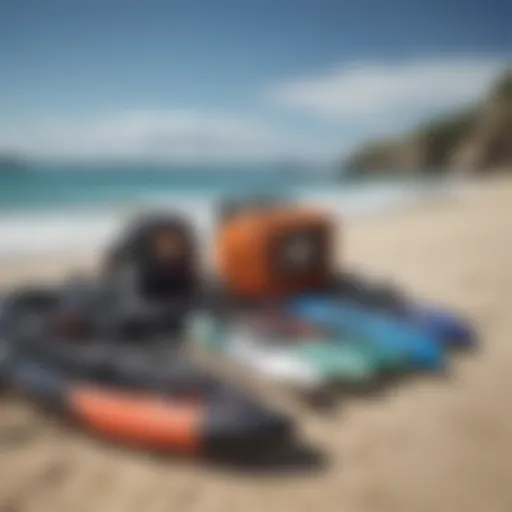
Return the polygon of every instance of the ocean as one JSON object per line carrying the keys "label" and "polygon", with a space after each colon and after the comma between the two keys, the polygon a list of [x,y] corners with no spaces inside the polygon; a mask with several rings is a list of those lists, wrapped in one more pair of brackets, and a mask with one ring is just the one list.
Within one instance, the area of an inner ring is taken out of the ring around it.
{"label": "ocean", "polygon": [[175,212],[188,217],[202,238],[208,238],[215,220],[215,210],[224,199],[244,195],[269,193],[322,207],[339,216],[369,214],[410,203],[447,190],[446,183],[438,180],[385,180],[349,181],[326,171],[293,173],[288,170],[273,167],[207,168],[179,168],[120,166],[50,165],[46,164],[21,170],[5,169],[0,170],[0,258],[35,254],[40,252],[101,248],[125,222],[139,212],[150,210]]}

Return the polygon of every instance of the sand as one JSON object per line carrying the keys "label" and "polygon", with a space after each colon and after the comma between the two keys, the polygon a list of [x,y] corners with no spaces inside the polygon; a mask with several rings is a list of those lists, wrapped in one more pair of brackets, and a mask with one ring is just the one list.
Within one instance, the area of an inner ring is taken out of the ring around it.
{"label": "sand", "polygon": [[[472,318],[481,335],[482,349],[476,353],[454,356],[450,376],[439,378],[423,377],[399,383],[380,396],[364,397],[342,396],[334,410],[323,414],[292,398],[283,401],[300,422],[303,437],[327,454],[325,464],[310,472],[255,472],[201,465],[173,458],[156,459],[106,445],[81,434],[20,399],[7,395],[0,400],[0,512],[26,512],[172,512],[288,512],[314,511],[381,512],[512,512],[512,409],[510,405],[512,378],[512,180],[500,177],[471,186],[460,195],[399,212],[346,222],[343,243],[344,262],[378,276],[387,276],[419,296],[436,301]],[[84,255],[0,263],[0,280],[3,285],[54,278],[71,269],[90,268],[93,258]]]}

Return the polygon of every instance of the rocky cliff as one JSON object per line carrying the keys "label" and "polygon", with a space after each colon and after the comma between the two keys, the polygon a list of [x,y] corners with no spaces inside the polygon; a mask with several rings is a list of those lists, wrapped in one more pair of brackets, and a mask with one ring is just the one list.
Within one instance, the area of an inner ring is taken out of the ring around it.
{"label": "rocky cliff", "polygon": [[344,162],[343,169],[350,174],[407,173],[481,172],[503,167],[512,168],[512,71],[502,77],[482,103],[464,111],[455,113],[441,119],[435,119],[401,138],[371,142],[363,146]]}

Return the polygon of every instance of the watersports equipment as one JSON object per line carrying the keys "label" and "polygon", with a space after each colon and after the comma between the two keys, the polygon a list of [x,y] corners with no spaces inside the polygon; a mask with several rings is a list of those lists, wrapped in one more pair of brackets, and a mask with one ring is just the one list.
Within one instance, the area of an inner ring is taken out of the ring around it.
{"label": "watersports equipment", "polygon": [[[467,321],[441,307],[418,300],[405,294],[396,287],[366,279],[361,276],[345,271],[340,272],[334,264],[333,252],[336,224],[328,213],[313,210],[289,200],[270,195],[266,196],[243,197],[229,200],[220,206],[219,237],[217,260],[220,274],[227,289],[241,300],[265,300],[279,296],[289,297],[296,293],[326,292],[346,301],[388,315],[397,316],[427,331],[441,342],[451,347],[473,345],[476,337],[474,331]],[[256,269],[251,281],[244,274],[244,269]]]}
{"label": "watersports equipment", "polygon": [[374,347],[393,353],[400,359],[406,361],[411,368],[442,369],[446,363],[442,346],[434,337],[427,332],[409,323],[372,311],[333,299],[328,296],[316,295],[298,297],[289,301],[287,307],[290,313],[304,320],[325,328],[330,332],[347,334],[367,340],[371,340]]}
{"label": "watersports equipment", "polygon": [[293,439],[293,424],[288,418],[192,364],[182,350],[187,340],[186,322],[196,288],[193,262],[188,258],[190,245],[186,227],[168,218],[160,218],[157,223],[147,221],[133,230],[136,234],[117,244],[107,260],[102,279],[98,281],[76,280],[54,288],[17,290],[3,299],[0,309],[0,378],[4,384],[24,392],[29,397],[66,415],[94,433],[115,441],[152,450],[223,456],[249,456],[262,454],[288,444]]}
{"label": "watersports equipment", "polygon": [[158,394],[154,390],[134,391],[115,384],[108,384],[79,379],[62,369],[42,364],[27,357],[15,361],[9,370],[4,370],[4,381],[41,404],[52,408],[76,421],[89,431],[116,442],[151,450],[201,455],[248,456],[259,451],[275,449],[289,440],[290,424],[287,419],[251,401],[229,393],[198,391],[194,385],[187,394],[187,388],[178,381],[180,393],[174,393],[170,385]]}
{"label": "watersports equipment", "polygon": [[[406,360],[412,367],[431,368],[442,368],[445,364],[442,346],[467,343],[469,329],[453,315],[403,298],[399,307],[389,294],[386,299],[376,288],[366,287],[363,294],[358,284],[335,270],[333,253],[335,227],[331,217],[324,213],[288,203],[280,206],[273,203],[267,209],[263,206],[243,208],[239,207],[223,221],[220,227],[217,258],[219,271],[226,292],[236,298],[235,302],[262,304],[269,300],[281,301],[283,307],[291,314],[326,328],[339,339],[350,337],[364,339],[367,345],[380,352],[395,353],[397,364]],[[303,293],[308,297],[297,301]]]}
{"label": "watersports equipment", "polygon": [[263,311],[254,311],[235,315],[229,320],[220,321],[211,316],[204,315],[195,319],[194,338],[208,349],[222,354],[242,365],[264,375],[270,379],[301,391],[314,392],[322,390],[330,384],[336,382],[354,387],[363,386],[369,383],[376,377],[379,370],[376,359],[365,352],[358,343],[334,343],[324,334],[291,318],[273,315]]}
{"label": "watersports equipment", "polygon": [[149,300],[167,301],[178,298],[182,301],[195,299],[198,286],[198,261],[196,243],[190,226],[182,217],[157,212],[138,217],[130,222],[108,249],[102,265],[102,273],[104,280],[111,282],[117,289],[122,288],[124,293],[130,293]]}
{"label": "watersports equipment", "polygon": [[222,281],[228,292],[243,300],[262,301],[287,297],[308,290],[323,290],[329,285],[329,270],[332,266],[332,238],[333,228],[329,219],[320,213],[292,207],[262,209],[251,209],[236,214],[225,222],[218,233],[217,256],[217,264]]}
{"label": "watersports equipment", "polygon": [[382,313],[406,320],[430,333],[448,347],[460,348],[469,347],[475,344],[476,338],[474,330],[467,320],[459,317],[455,314],[432,304],[417,300],[405,294],[396,287],[390,284],[378,282],[372,282],[355,273],[344,273],[337,276],[334,292],[338,298]]}
{"label": "watersports equipment", "polygon": [[[159,343],[155,340],[152,345],[138,346],[91,337],[71,337],[70,331],[50,331],[51,322],[32,323],[32,330],[22,329],[19,324],[29,321],[28,309],[15,311],[12,303],[6,302],[1,311],[2,326],[0,374],[4,384],[21,391],[39,403],[66,415],[94,433],[117,442],[152,450],[201,455],[246,456],[285,444],[292,437],[292,425],[288,418],[273,411],[188,362],[178,349],[182,343]],[[47,311],[40,315],[42,321],[52,315]],[[25,309],[29,299],[25,296]],[[32,321],[36,318],[32,309]]]}

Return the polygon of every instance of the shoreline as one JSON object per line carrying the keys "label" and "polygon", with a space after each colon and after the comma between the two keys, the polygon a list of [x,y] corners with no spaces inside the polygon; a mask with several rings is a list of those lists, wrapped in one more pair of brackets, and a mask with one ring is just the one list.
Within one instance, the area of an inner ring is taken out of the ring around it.
{"label": "shoreline", "polygon": [[[32,251],[15,249],[0,255],[0,266],[3,270],[0,274],[0,289],[4,288],[17,279],[14,275],[27,274],[28,279],[43,280],[44,282],[61,277],[63,272],[91,273],[95,271],[97,261],[109,237],[103,234],[100,241],[95,241],[91,247],[77,247],[72,244],[63,245],[59,248],[46,248]],[[412,194],[401,200],[371,208],[345,213],[338,211],[331,211],[332,215],[340,220],[344,226],[345,222],[367,223],[377,219],[390,218],[409,214],[425,208],[427,209],[454,199],[468,186],[467,180],[453,184],[448,181],[444,188],[420,192],[416,195]],[[132,209],[128,207],[121,209],[110,211],[105,215],[116,213],[120,216],[129,217],[128,211],[140,211],[142,207],[138,205]],[[88,210],[82,210],[87,214],[86,218],[99,217],[99,213]],[[313,200],[310,204],[316,207],[325,208],[321,203]],[[112,226],[124,223],[110,221],[111,226],[109,231],[115,232]],[[472,179],[469,183],[470,190],[474,188],[475,184]],[[33,267],[39,267],[34,275]]]}
{"label": "shoreline", "polygon": [[[160,210],[178,214],[188,218],[196,230],[199,238],[207,237],[214,222],[216,204],[224,196],[215,192],[191,192],[188,199],[170,192],[153,198],[138,198],[132,203],[67,206],[55,204],[52,208],[7,210],[0,214],[0,263],[26,259],[59,257],[59,253],[87,253],[99,250],[118,230],[126,221],[142,211]],[[400,211],[433,201],[440,197],[453,195],[458,185],[444,179],[437,182],[408,182],[398,183],[378,182],[346,186],[342,183],[333,183],[333,187],[320,186],[306,189],[300,184],[291,186],[291,198],[315,207],[326,208],[336,217],[349,218],[373,217],[389,211]]]}

